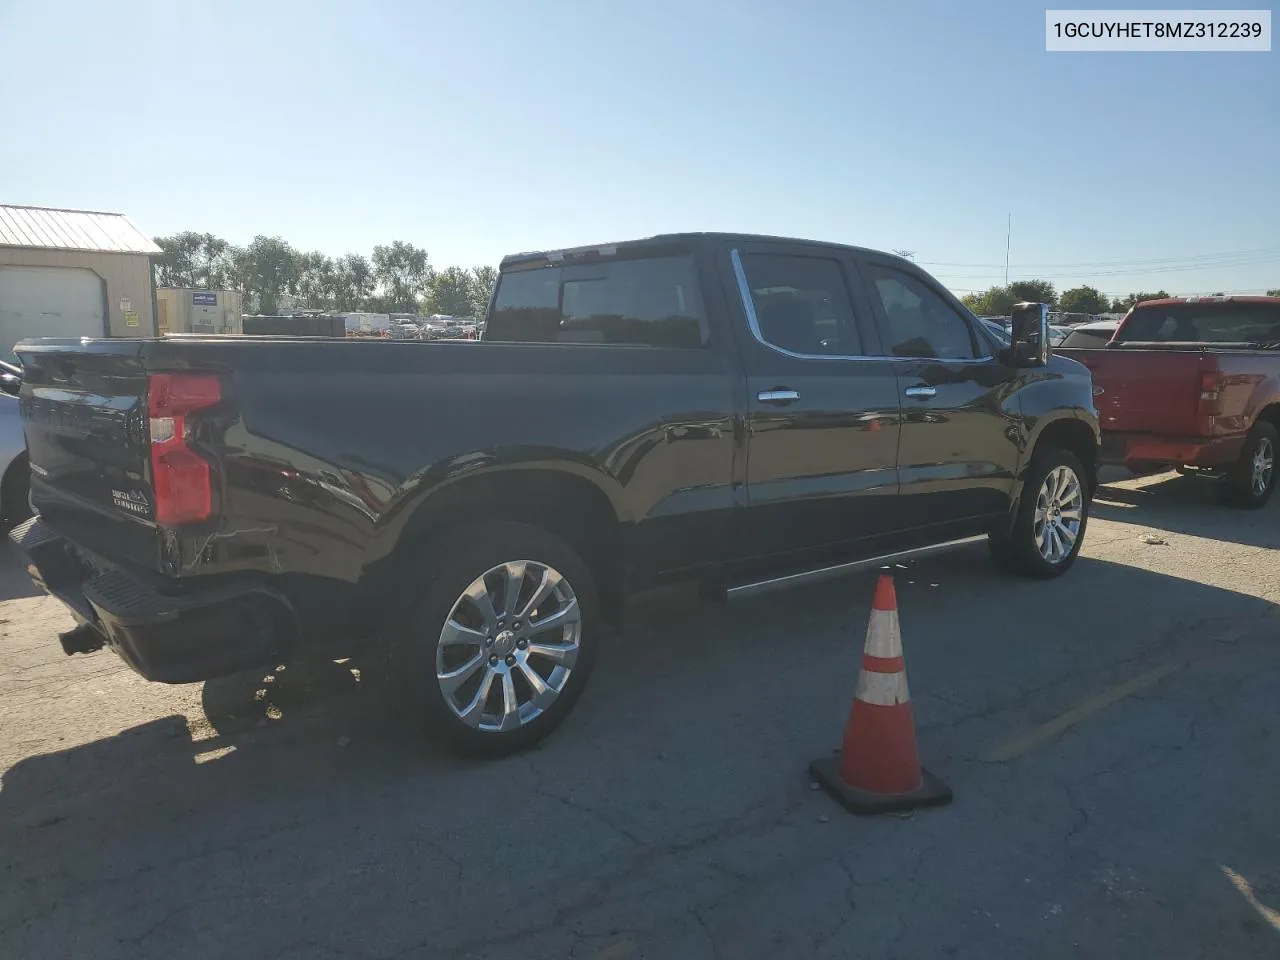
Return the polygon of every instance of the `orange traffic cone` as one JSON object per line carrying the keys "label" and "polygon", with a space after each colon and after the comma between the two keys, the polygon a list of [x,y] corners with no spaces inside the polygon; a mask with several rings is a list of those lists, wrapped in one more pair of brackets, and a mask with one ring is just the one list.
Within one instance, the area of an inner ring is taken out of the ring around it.
{"label": "orange traffic cone", "polygon": [[903,656],[893,577],[882,574],[877,584],[865,641],[862,667],[844,734],[841,756],[812,761],[809,774],[848,809],[857,814],[883,813],[944,804],[952,801],[952,791],[920,766]]}

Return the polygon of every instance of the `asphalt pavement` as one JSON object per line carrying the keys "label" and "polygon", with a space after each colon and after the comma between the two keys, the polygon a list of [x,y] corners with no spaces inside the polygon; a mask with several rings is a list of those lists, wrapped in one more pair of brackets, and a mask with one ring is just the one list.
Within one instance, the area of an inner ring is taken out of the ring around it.
{"label": "asphalt pavement", "polygon": [[956,794],[952,806],[881,818],[852,817],[808,781],[807,762],[837,748],[855,679],[874,581],[871,573],[715,607],[682,588],[637,597],[625,632],[609,641],[580,707],[539,750],[494,763],[462,762],[408,736],[356,662],[246,674],[207,684],[174,687],[144,683],[108,653],[65,658],[55,638],[70,622],[51,600],[36,596],[8,554],[0,582],[0,958],[584,958],[1058,958],[1272,958],[1280,956],[1280,753],[1274,746],[1280,700],[1280,501],[1257,513],[1220,508],[1202,481],[1167,474],[1103,486],[1080,561],[1064,580],[1028,583],[997,574],[982,547],[894,569],[921,758]]}

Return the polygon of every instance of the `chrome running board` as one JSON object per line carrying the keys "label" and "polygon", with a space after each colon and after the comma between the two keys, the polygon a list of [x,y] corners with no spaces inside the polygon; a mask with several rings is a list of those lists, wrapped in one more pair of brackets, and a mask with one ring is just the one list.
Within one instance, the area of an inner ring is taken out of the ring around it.
{"label": "chrome running board", "polygon": [[984,533],[931,545],[884,554],[761,580],[743,583],[725,588],[722,593],[725,600],[735,600],[765,592],[828,579],[881,566],[890,563],[921,559],[979,543],[988,539]]}

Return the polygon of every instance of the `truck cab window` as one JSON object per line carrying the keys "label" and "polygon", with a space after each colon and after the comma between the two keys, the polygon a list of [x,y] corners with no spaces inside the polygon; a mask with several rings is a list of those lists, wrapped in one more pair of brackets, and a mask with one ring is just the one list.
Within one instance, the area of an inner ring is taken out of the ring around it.
{"label": "truck cab window", "polygon": [[835,260],[814,257],[764,254],[747,254],[742,259],[758,327],[757,333],[764,342],[783,351],[804,356],[861,356],[863,351],[841,265]]}
{"label": "truck cab window", "polygon": [[560,268],[544,268],[502,274],[495,295],[492,311],[486,325],[486,339],[531,342],[556,342],[560,322],[559,304]]}
{"label": "truck cab window", "polygon": [[486,339],[519,342],[573,343],[667,347],[700,347],[704,342],[704,316],[696,268],[690,257],[655,257],[503,273],[499,283],[492,313],[486,328]]}
{"label": "truck cab window", "polygon": [[872,264],[867,270],[885,315],[887,326],[885,339],[888,352],[891,356],[945,359],[973,359],[976,355],[971,331],[965,319],[930,288],[908,273]]}
{"label": "truck cab window", "polygon": [[1116,339],[1118,343],[1135,342],[1188,342],[1272,345],[1280,342],[1280,310],[1268,303],[1207,301],[1202,303],[1178,303],[1165,306],[1137,307],[1121,328]]}

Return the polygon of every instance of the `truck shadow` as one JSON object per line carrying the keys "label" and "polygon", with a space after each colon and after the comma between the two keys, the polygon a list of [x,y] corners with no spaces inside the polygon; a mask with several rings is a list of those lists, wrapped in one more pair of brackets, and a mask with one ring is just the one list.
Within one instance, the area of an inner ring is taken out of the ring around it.
{"label": "truck shadow", "polygon": [[[440,935],[423,903],[435,902],[467,916],[485,906],[488,888],[555,863],[583,879],[603,858],[686,835],[685,831],[755,804],[804,802],[806,759],[834,745],[850,696],[874,575],[858,576],[721,606],[697,602],[691,591],[671,590],[639,597],[626,630],[610,641],[578,710],[541,750],[491,763],[468,763],[420,745],[405,722],[386,711],[383,692],[351,663],[236,676],[204,686],[204,717],[163,716],[105,739],[20,760],[5,773],[0,797],[0,869],[10,893],[0,901],[0,927],[11,956],[76,956],[79,944],[99,943],[101,957],[172,956],[178,943],[219,944],[210,955],[275,956],[297,943],[344,944],[351,931],[397,931],[409,941]],[[932,755],[951,767],[957,792],[979,789],[963,779],[983,774],[959,762],[987,746],[992,717],[1008,728],[1025,722],[1026,691],[1060,683],[1102,688],[1169,644],[1200,642],[1181,628],[1187,621],[1263,617],[1271,605],[1256,597],[1104,561],[1082,559],[1069,577],[1052,583],[1011,581],[992,572],[981,549],[895,569],[915,699]],[[296,889],[306,893],[306,910],[281,909],[281,892]],[[557,825],[526,852],[528,823]],[[379,950],[403,949],[406,942],[380,932]],[[497,849],[510,871],[488,868]],[[1071,617],[1044,617],[1049,608],[1073,611]],[[496,812],[477,820],[477,804]]]}
{"label": "truck shadow", "polygon": [[1261,510],[1243,510],[1224,505],[1220,500],[1213,481],[1192,476],[1182,476],[1171,472],[1151,477],[1138,487],[1119,486],[1104,477],[1096,493],[1092,509],[1092,516],[1121,523],[1135,524],[1175,533],[1257,547],[1280,548],[1279,496]]}

